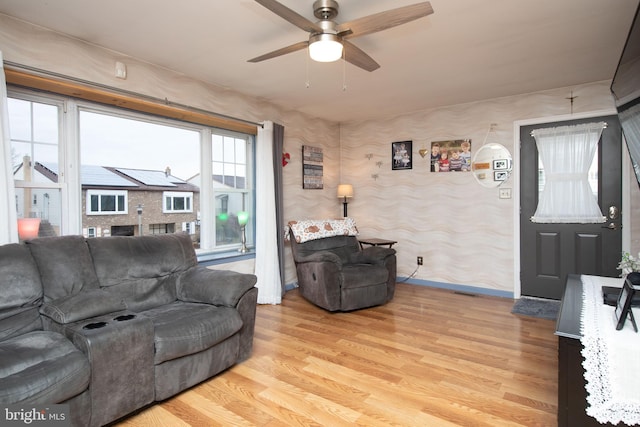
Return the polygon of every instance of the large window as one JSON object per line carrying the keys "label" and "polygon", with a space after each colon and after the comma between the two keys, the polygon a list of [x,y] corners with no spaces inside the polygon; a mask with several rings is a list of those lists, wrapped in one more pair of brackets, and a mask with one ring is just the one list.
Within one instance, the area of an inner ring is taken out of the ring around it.
{"label": "large window", "polygon": [[253,136],[94,104],[69,98],[39,94],[20,89],[10,89],[9,94],[9,112],[17,211],[20,218],[38,218],[42,220],[40,236],[45,228],[51,230],[50,235],[81,234],[92,237],[183,232],[189,233],[198,252],[235,252],[240,243],[241,230],[236,219],[239,211],[249,212],[250,223],[246,226],[247,244],[253,244]]}

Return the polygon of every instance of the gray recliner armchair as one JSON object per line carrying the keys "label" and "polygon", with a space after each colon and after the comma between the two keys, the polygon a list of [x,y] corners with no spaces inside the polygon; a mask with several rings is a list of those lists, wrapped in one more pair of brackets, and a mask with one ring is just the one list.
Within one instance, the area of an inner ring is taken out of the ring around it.
{"label": "gray recliner armchair", "polygon": [[291,227],[290,241],[298,279],[299,288],[302,296],[314,304],[329,311],[349,311],[383,304],[391,300],[394,296],[396,280],[396,251],[390,248],[372,247],[361,249],[356,237],[352,235],[339,235],[319,238],[302,242]]}

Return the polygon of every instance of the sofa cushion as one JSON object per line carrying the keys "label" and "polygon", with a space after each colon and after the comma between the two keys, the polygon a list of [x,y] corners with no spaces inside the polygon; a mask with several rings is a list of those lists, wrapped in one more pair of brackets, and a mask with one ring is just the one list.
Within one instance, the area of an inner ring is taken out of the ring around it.
{"label": "sofa cushion", "polygon": [[47,237],[27,241],[27,245],[37,264],[40,274],[44,291],[44,297],[45,301],[55,300],[68,295],[75,294],[84,289],[98,289],[98,281],[93,264],[85,239],[81,236],[71,236]]}
{"label": "sofa cushion", "polygon": [[167,234],[160,235],[129,237],[120,236],[91,239],[87,240],[95,266],[95,270],[101,286],[106,287],[112,286],[141,279],[156,278],[167,276],[184,271],[198,263],[190,236],[186,234]]}
{"label": "sofa cushion", "polygon": [[35,404],[48,403],[60,403],[81,393],[88,387],[91,375],[88,359],[62,335],[54,332],[44,331],[34,331],[29,333],[0,342],[0,404],[27,403]]}
{"label": "sofa cushion", "polygon": [[125,303],[116,295],[109,294],[102,289],[93,289],[44,303],[40,309],[40,313],[61,324],[65,324],[123,310],[126,308]]}
{"label": "sofa cushion", "polygon": [[292,240],[292,250],[295,262],[306,262],[308,258],[316,256],[319,252],[324,251],[335,254],[342,262],[348,262],[353,254],[361,250],[356,236],[336,236],[320,239],[312,240],[302,243],[298,243]]}
{"label": "sofa cushion", "polygon": [[43,291],[38,268],[27,247],[19,244],[7,244],[0,247],[0,341],[13,336],[29,332],[38,329],[43,329],[38,314],[38,308],[42,301]]}
{"label": "sofa cushion", "polygon": [[239,313],[233,308],[211,306],[206,304],[188,303],[178,301],[172,304],[162,306],[139,313],[151,319],[154,325],[155,340],[155,364],[159,364],[165,361],[196,353],[209,348],[231,336],[240,330],[243,324]]}

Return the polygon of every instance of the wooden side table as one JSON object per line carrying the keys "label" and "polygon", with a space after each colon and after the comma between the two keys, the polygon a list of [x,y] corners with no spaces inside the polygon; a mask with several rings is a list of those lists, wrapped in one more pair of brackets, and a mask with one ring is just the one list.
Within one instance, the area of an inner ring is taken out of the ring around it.
{"label": "wooden side table", "polygon": [[398,242],[396,241],[377,238],[360,238],[358,239],[361,249],[364,249],[363,245],[380,246],[387,246],[390,248],[395,244]]}

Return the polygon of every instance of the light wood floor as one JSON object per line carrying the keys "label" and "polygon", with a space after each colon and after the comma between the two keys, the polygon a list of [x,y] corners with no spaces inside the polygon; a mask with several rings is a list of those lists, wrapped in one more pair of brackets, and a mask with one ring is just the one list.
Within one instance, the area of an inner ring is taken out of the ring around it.
{"label": "light wood floor", "polygon": [[516,316],[510,313],[513,300],[486,296],[473,296],[420,286],[399,284],[394,300],[384,306],[347,313],[329,313],[310,304],[296,290],[288,292],[280,306],[258,306],[254,350],[251,358],[210,380],[125,420],[118,426],[348,426],[352,425],[375,426],[555,426],[557,407],[557,341],[554,321]]}

